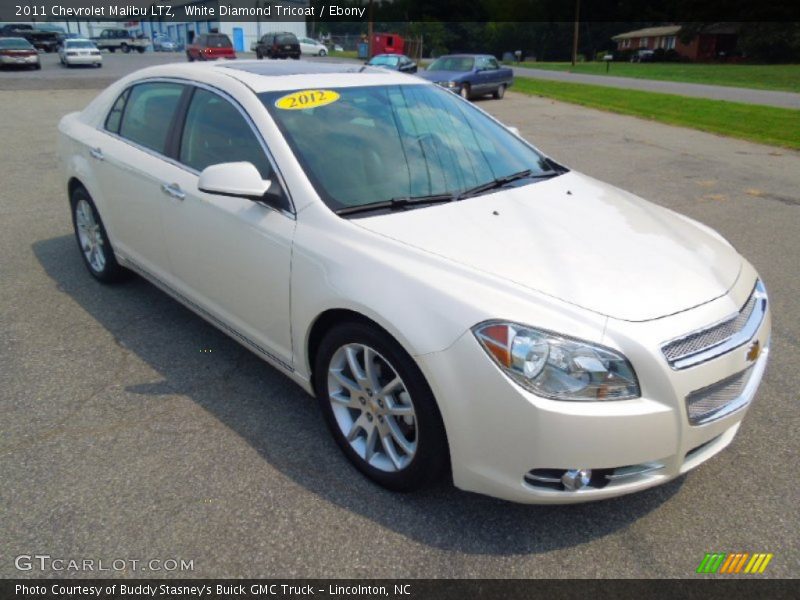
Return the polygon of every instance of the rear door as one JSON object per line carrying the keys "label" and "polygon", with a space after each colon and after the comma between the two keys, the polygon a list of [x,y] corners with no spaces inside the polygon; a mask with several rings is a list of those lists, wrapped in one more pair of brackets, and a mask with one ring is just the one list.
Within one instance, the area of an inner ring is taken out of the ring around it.
{"label": "rear door", "polygon": [[287,365],[291,365],[290,311],[289,301],[291,253],[295,222],[288,200],[283,211],[250,200],[199,192],[198,187],[199,172],[210,165],[228,162],[245,161],[253,163],[264,178],[273,181],[270,191],[286,197],[260,135],[243,109],[230,98],[214,90],[196,87],[187,108],[179,145],[175,154],[176,162],[169,167],[169,176],[161,182],[174,192],[164,203],[164,228],[175,285],[206,312],[215,316],[260,350]]}
{"label": "rear door", "polygon": [[170,135],[182,96],[189,88],[179,83],[160,81],[136,84],[124,91],[114,104],[106,120],[104,133],[98,136],[96,145],[90,149],[102,195],[110,217],[108,221],[115,246],[125,255],[141,267],[158,276],[162,276],[169,272],[169,263],[162,229],[161,206],[165,200],[161,185],[168,164],[165,155],[169,153]]}

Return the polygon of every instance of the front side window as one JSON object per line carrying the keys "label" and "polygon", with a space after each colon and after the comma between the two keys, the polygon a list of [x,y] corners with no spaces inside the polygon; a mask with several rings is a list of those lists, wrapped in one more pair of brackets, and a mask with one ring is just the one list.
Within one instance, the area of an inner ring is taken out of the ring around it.
{"label": "front side window", "polygon": [[[293,103],[279,100],[294,93],[289,91],[263,93],[258,95],[279,127],[321,198],[334,210],[394,199],[443,194],[456,194],[502,177],[530,170],[532,177],[558,174],[548,161],[501,125],[450,92],[433,85],[378,86],[331,89],[337,96],[326,104],[304,109],[288,109]],[[295,93],[306,95],[314,90],[302,90]]]}
{"label": "front side window", "polygon": [[119,130],[119,135],[140,145],[165,155],[168,132],[179,102],[184,86],[180,84],[160,82],[137,84],[131,90],[123,113]]}
{"label": "front side window", "polygon": [[271,179],[272,170],[263,148],[249,124],[236,107],[227,100],[218,95],[203,89],[197,89],[194,94],[186,116],[181,142],[179,158],[180,162],[198,171],[214,164],[243,161],[252,163],[257,168],[263,179]]}

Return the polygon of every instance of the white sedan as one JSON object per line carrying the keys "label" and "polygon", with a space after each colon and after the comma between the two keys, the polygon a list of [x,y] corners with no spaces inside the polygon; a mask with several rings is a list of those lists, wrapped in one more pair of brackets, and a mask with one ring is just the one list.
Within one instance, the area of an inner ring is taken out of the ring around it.
{"label": "white sedan", "polygon": [[97,67],[102,67],[103,59],[100,51],[92,40],[76,38],[74,39],[65,39],[59,49],[59,57],[62,65],[68,67],[79,65],[89,65]]}
{"label": "white sedan", "polygon": [[449,475],[459,488],[528,503],[569,503],[605,498],[645,489],[677,477],[717,454],[732,441],[763,377],[770,341],[770,311],[765,289],[752,265],[718,234],[702,224],[560,165],[477,107],[435,85],[407,75],[359,66],[240,61],[217,65],[174,64],[147,68],[113,83],[81,112],[66,115],[60,123],[59,149],[78,245],[90,275],[107,284],[136,272],[247,347],[316,397],[337,445],[362,473],[392,490],[412,490]]}
{"label": "white sedan", "polygon": [[326,46],[321,43],[310,38],[300,37],[302,38],[298,38],[300,46],[301,54],[305,55],[320,56],[327,56],[328,50]]}

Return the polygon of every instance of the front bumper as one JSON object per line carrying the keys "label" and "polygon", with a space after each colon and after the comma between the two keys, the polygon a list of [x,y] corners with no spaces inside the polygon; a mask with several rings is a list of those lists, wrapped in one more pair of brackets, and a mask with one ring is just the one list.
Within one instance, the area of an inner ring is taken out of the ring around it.
{"label": "front bumper", "polygon": [[[620,323],[609,339],[630,358],[639,377],[643,397],[631,400],[600,402],[564,402],[538,397],[515,384],[494,364],[469,330],[447,350],[416,357],[439,402],[448,437],[455,485],[460,488],[522,503],[576,503],[618,496],[662,484],[690,470],[717,454],[732,441],[763,377],[768,358],[771,327],[769,306],[752,340],[758,340],[762,351],[753,362],[750,343],[716,358],[684,370],[672,370],[661,352],[661,343],[673,336],[665,336],[665,331],[688,331],[707,325],[710,313],[727,310],[723,299],[676,316],[647,323]],[[701,425],[690,425],[685,399],[689,394],[750,367],[750,376],[737,399],[740,408]],[[574,491],[565,490],[562,485],[538,484],[529,474],[586,468],[600,473],[624,475]]]}

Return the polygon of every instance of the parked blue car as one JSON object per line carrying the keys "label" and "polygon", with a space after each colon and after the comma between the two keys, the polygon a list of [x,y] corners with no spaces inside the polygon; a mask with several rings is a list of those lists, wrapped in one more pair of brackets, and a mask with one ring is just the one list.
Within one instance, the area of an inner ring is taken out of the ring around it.
{"label": "parked blue car", "polygon": [[507,88],[513,84],[513,73],[512,69],[501,66],[493,55],[454,54],[440,57],[428,66],[427,70],[417,73],[420,77],[434,82],[468,99],[490,94],[497,99],[502,99]]}

